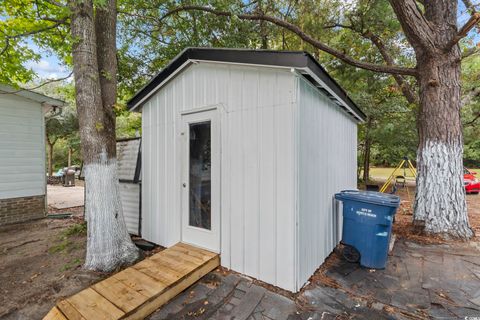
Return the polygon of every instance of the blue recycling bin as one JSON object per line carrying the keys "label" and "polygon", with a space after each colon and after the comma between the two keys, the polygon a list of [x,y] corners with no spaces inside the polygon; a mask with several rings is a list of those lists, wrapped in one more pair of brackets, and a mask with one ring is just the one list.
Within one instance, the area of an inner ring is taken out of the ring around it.
{"label": "blue recycling bin", "polygon": [[365,267],[379,269],[385,269],[387,259],[393,219],[400,202],[400,197],[393,195],[370,191],[345,190],[335,194],[335,198],[343,202],[343,221],[342,242],[345,246],[343,255],[349,261],[354,262],[360,260],[360,264]]}

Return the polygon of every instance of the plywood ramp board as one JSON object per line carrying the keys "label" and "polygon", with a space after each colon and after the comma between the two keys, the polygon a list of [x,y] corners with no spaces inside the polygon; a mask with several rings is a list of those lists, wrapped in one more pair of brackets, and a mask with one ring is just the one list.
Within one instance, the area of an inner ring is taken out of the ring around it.
{"label": "plywood ramp board", "polygon": [[179,243],[174,246],[158,253],[80,292],[73,296],[61,301],[45,316],[43,320],[72,320],[129,319],[143,319],[196,282],[205,275],[220,265],[219,255],[187,244]]}

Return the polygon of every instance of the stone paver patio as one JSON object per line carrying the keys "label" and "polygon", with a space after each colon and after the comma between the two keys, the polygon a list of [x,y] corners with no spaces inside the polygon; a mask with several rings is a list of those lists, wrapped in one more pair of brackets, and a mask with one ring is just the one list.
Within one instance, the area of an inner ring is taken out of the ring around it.
{"label": "stone paver patio", "polygon": [[480,317],[480,251],[474,244],[422,245],[406,240],[397,240],[386,270],[371,270],[343,261],[335,253],[325,274],[336,286],[332,287],[326,286],[313,277],[312,282],[298,295],[280,295],[256,284],[250,279],[234,273],[225,275],[218,271],[210,273],[194,286],[180,295],[149,318],[153,320],[170,319],[246,319],[250,320],[265,319],[292,320],[339,319],[455,319],[469,317]]}

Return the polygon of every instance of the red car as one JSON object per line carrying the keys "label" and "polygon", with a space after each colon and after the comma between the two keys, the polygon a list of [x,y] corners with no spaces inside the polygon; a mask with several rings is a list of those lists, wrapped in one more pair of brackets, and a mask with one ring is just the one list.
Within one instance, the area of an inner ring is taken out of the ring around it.
{"label": "red car", "polygon": [[465,168],[464,171],[464,182],[466,193],[478,194],[480,191],[480,183],[476,177],[474,176],[478,173],[469,170]]}

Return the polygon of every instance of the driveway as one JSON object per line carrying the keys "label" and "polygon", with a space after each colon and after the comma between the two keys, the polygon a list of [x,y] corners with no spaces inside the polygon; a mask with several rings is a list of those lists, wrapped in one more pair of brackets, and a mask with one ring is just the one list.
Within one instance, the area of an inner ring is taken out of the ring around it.
{"label": "driveway", "polygon": [[47,185],[47,198],[48,206],[57,209],[62,209],[83,206],[84,204],[84,186],[65,187],[58,185]]}

